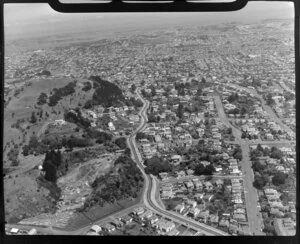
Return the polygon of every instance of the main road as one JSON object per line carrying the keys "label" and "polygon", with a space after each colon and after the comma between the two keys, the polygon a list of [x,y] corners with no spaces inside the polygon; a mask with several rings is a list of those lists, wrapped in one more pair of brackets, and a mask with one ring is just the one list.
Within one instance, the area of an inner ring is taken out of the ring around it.
{"label": "main road", "polygon": [[231,124],[229,120],[224,111],[223,105],[221,101],[220,96],[215,96],[216,108],[217,106],[219,116],[224,124],[232,128],[232,132],[235,138],[235,143],[240,144],[242,152],[242,156],[241,167],[244,174],[244,186],[246,190],[245,195],[245,199],[247,215],[249,227],[251,232],[255,235],[266,235],[262,231],[262,219],[261,214],[257,206],[258,204],[258,194],[256,190],[253,185],[254,177],[252,169],[252,164],[250,160],[249,153],[250,155],[249,148],[250,141],[246,141],[241,139],[241,131]]}
{"label": "main road", "polygon": [[160,206],[157,202],[155,198],[156,184],[154,177],[149,175],[145,173],[144,169],[144,165],[142,163],[142,158],[136,145],[135,138],[137,133],[143,131],[146,126],[147,121],[147,117],[146,113],[149,106],[149,101],[146,101],[141,95],[139,89],[136,90],[138,97],[142,100],[144,104],[142,108],[139,113],[141,119],[141,123],[139,127],[128,137],[127,141],[131,151],[133,159],[135,160],[143,175],[145,180],[145,185],[143,195],[143,200],[146,207],[158,213],[163,216],[179,223],[195,229],[207,235],[229,236],[228,234],[222,231],[217,229],[198,222],[194,220],[185,218],[181,215],[174,212],[167,211]]}

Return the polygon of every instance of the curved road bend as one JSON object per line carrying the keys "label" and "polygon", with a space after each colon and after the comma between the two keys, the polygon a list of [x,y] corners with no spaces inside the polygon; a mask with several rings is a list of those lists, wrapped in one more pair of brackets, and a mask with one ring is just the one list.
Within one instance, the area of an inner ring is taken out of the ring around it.
{"label": "curved road bend", "polygon": [[139,92],[139,89],[137,89],[137,94],[139,98],[143,101],[144,105],[139,114],[141,117],[141,123],[139,127],[129,136],[128,140],[128,144],[131,150],[132,155],[137,163],[138,166],[141,170],[144,176],[145,180],[145,190],[143,197],[144,203],[148,208],[153,210],[157,212],[163,216],[173,220],[182,224],[196,229],[207,235],[215,235],[228,236],[229,234],[217,229],[195,221],[193,220],[184,218],[183,216],[176,213],[167,211],[161,208],[155,199],[155,192],[156,186],[152,183],[155,182],[152,178],[152,176],[148,175],[144,172],[144,167],[142,163],[142,159],[135,142],[135,135],[146,127],[147,117],[146,112],[149,106],[149,102],[144,99]]}

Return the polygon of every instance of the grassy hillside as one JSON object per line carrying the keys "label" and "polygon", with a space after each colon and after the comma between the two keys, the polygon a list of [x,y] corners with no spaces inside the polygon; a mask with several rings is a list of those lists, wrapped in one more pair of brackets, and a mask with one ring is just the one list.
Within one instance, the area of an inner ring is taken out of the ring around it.
{"label": "grassy hillside", "polygon": [[[5,109],[4,132],[4,166],[11,166],[11,162],[7,159],[6,155],[9,150],[14,147],[21,148],[29,139],[32,134],[40,135],[50,122],[52,122],[57,119],[62,119],[63,117],[64,110],[73,107],[84,104],[86,100],[90,99],[92,95],[92,90],[88,91],[82,91],[83,84],[84,80],[78,80],[76,86],[75,91],[72,95],[64,97],[60,100],[56,106],[50,107],[46,104],[42,106],[37,106],[37,97],[43,92],[49,95],[54,88],[63,87],[74,80],[70,78],[63,78],[57,79],[49,78],[33,81],[31,85],[27,87],[25,86],[23,91],[17,96],[13,96],[9,104]],[[34,124],[30,123],[30,119],[33,112],[35,113],[37,120]],[[20,165],[22,161],[20,157]],[[18,123],[17,128],[15,128]]]}

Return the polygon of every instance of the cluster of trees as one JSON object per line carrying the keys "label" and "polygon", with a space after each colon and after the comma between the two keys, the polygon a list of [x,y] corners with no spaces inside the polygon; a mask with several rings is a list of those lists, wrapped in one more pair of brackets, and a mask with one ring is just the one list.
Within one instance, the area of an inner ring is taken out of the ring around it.
{"label": "cluster of trees", "polygon": [[57,178],[61,175],[63,170],[64,174],[68,169],[68,167],[64,160],[63,159],[61,152],[59,150],[55,151],[56,150],[52,150],[46,152],[44,161],[42,167],[44,168],[42,169],[45,173],[44,178],[48,181],[53,182],[51,183],[56,183]]}
{"label": "cluster of trees", "polygon": [[247,113],[247,111],[245,107],[240,108],[242,109],[236,108],[232,109],[228,111],[228,114],[232,114],[237,115],[238,114],[245,115],[243,114]]}
{"label": "cluster of trees", "polygon": [[254,178],[253,186],[256,188],[261,190],[265,185],[269,182],[268,177],[269,176],[265,175],[256,174]]}
{"label": "cluster of trees", "polygon": [[241,161],[242,159],[242,151],[240,146],[239,146],[235,148],[232,155],[234,158]]}
{"label": "cluster of trees", "polygon": [[253,169],[256,173],[253,184],[256,188],[261,189],[268,183],[270,182],[269,178],[273,175],[272,179],[272,183],[277,186],[284,185],[287,177],[287,175],[281,172],[277,172],[276,170],[271,167],[266,165],[266,163],[261,162],[256,158],[263,156],[268,156],[272,155],[273,159],[274,158],[280,159],[281,158],[279,154],[282,152],[275,147],[270,148],[272,149],[267,148],[267,146],[264,150],[260,144],[259,144],[256,149],[251,152],[251,157],[253,161],[252,166]]}
{"label": "cluster of trees", "polygon": [[41,92],[37,100],[37,105],[39,105],[39,106],[43,105],[47,103],[48,95],[46,93],[42,92],[42,94]]}
{"label": "cluster of trees", "polygon": [[88,81],[87,81],[83,83],[84,87],[81,89],[86,92],[92,89],[92,84]]}
{"label": "cluster of trees", "polygon": [[108,107],[120,105],[125,99],[123,95],[122,90],[116,85],[112,83],[102,79],[98,76],[92,76],[88,79],[92,81],[93,81],[93,87],[95,90],[93,95],[92,100],[87,101],[84,107],[86,108],[90,108],[94,105],[101,105],[105,107]]}
{"label": "cluster of trees", "polygon": [[125,105],[129,106],[133,106],[137,108],[141,107],[143,106],[143,102],[138,98],[139,99],[136,99],[132,97],[131,98],[124,101]]}
{"label": "cluster of trees", "polygon": [[153,141],[154,138],[152,137],[154,136],[148,135],[142,132],[138,132],[136,135],[136,140],[147,139],[150,141]]}
{"label": "cluster of trees", "polygon": [[11,161],[12,166],[17,166],[19,165],[19,161],[18,157],[19,153],[19,149],[15,144],[15,147],[10,149],[8,153],[7,152],[7,157],[9,161]]}
{"label": "cluster of trees", "polygon": [[104,132],[99,132],[97,136],[96,143],[101,144],[108,142],[110,142],[111,141],[113,136],[111,134]]}
{"label": "cluster of trees", "polygon": [[155,115],[155,114],[152,113],[148,115],[148,122],[151,123],[159,123],[160,121],[160,117]]}
{"label": "cluster of trees", "polygon": [[[30,138],[28,144],[29,145],[24,145],[22,149],[22,154],[25,156],[32,154],[43,154],[47,152],[49,145],[45,144],[44,142],[40,142],[35,134],[32,134]],[[54,139],[53,142],[56,142]],[[49,140],[51,139],[49,138],[48,138]]]}
{"label": "cluster of trees", "polygon": [[191,84],[189,83],[175,83],[174,88],[176,89],[179,96],[183,96],[187,95],[185,93],[185,89],[189,90],[188,89],[190,88]]}
{"label": "cluster of trees", "polygon": [[82,116],[81,112],[79,108],[74,109],[76,110],[72,110],[65,112],[64,117],[65,120],[71,123],[74,123],[78,125],[79,126],[81,126],[86,129],[89,127],[90,127],[90,121]]}
{"label": "cluster of trees", "polygon": [[115,144],[121,149],[126,149],[127,148],[127,144],[126,139],[125,137],[120,137],[115,140]]}
{"label": "cluster of trees", "polygon": [[269,92],[266,96],[265,101],[266,99],[266,103],[268,106],[272,106],[275,105],[275,102],[273,98],[272,99],[272,94],[270,93]]}
{"label": "cluster of trees", "polygon": [[242,131],[241,139],[242,138],[243,139],[248,138],[250,140],[254,139],[254,140],[258,139],[258,135],[252,135],[245,131]]}
{"label": "cluster of trees", "polygon": [[227,98],[228,102],[232,103],[238,100],[239,96],[238,93],[234,93],[232,94]]}
{"label": "cluster of trees", "polygon": [[86,210],[92,206],[96,204],[102,206],[106,203],[114,203],[120,200],[131,198],[135,198],[138,196],[138,192],[142,189],[144,180],[141,172],[137,166],[133,161],[128,154],[124,153],[123,155],[118,158],[115,162],[115,169],[118,168],[117,173],[110,173],[106,175],[98,177],[92,184],[93,191],[92,193],[85,203],[83,207],[80,211]]}
{"label": "cluster of trees", "polygon": [[272,183],[277,186],[285,184],[285,183],[287,176],[287,175],[281,172],[277,172],[272,178]]}
{"label": "cluster of trees", "polygon": [[251,151],[251,158],[253,161],[259,157],[266,156],[268,156],[275,159],[281,159],[283,157],[283,153],[276,147],[271,147],[271,149],[267,147],[264,148],[260,145],[262,144],[258,144],[256,149]]}
{"label": "cluster of trees", "polygon": [[171,165],[168,162],[157,157],[153,157],[150,159],[145,160],[144,164],[146,165],[145,171],[148,175],[149,174],[157,175],[162,172],[170,172],[172,169]]}
{"label": "cluster of trees", "polygon": [[195,175],[201,176],[199,175],[213,175],[213,171],[214,172],[216,171],[213,165],[211,164],[210,164],[206,166],[205,167],[202,163],[198,163],[200,164],[197,164],[195,168],[195,173],[194,171]]}
{"label": "cluster of trees", "polygon": [[77,81],[74,81],[69,83],[65,86],[60,88],[54,88],[52,91],[52,95],[49,97],[48,106],[52,107],[57,105],[58,102],[64,97],[72,94],[75,93],[75,89]]}

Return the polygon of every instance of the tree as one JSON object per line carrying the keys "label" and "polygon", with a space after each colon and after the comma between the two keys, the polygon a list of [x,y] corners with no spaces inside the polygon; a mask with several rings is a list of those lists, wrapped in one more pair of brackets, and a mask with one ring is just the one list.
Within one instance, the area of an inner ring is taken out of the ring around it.
{"label": "tree", "polygon": [[20,162],[19,159],[14,159],[12,162],[12,166],[14,167],[18,166]]}
{"label": "tree", "polygon": [[284,173],[280,172],[279,172],[275,174],[272,179],[272,183],[277,186],[284,184],[285,184],[286,175]]}
{"label": "tree", "polygon": [[258,189],[262,189],[265,185],[266,183],[265,179],[261,176],[257,176],[256,174],[255,179],[253,183],[253,186]]}
{"label": "tree", "polygon": [[138,132],[136,135],[136,140],[140,140],[148,137],[147,136],[146,134],[142,132]]}
{"label": "tree", "polygon": [[29,154],[29,149],[30,149],[28,145],[24,145],[22,149],[23,149],[22,154],[23,152],[23,156],[28,156]]}
{"label": "tree", "polygon": [[35,124],[37,122],[37,118],[36,117],[35,112],[32,112],[30,120],[30,123]]}
{"label": "tree", "polygon": [[41,92],[38,98],[37,104],[39,105],[43,105],[47,103],[47,101],[48,97],[46,93],[42,92],[42,94]]}
{"label": "tree", "polygon": [[258,161],[254,161],[252,165],[252,167],[254,171],[258,171],[258,172],[262,171],[267,167],[265,166]]}
{"label": "tree", "polygon": [[247,111],[244,106],[243,108],[242,106],[241,111],[242,116],[243,115],[247,113]]}
{"label": "tree", "polygon": [[136,85],[134,84],[132,84],[131,87],[131,92],[134,93],[135,93],[136,89]]}
{"label": "tree", "polygon": [[195,175],[203,175],[205,170],[205,168],[203,164],[202,163],[198,163],[200,164],[197,164],[195,168],[195,173],[194,171]]}
{"label": "tree", "polygon": [[281,159],[283,155],[281,151],[280,150],[276,148],[275,150],[271,150],[272,152],[271,151],[270,157],[276,159]]}
{"label": "tree", "polygon": [[154,96],[156,96],[156,91],[154,86],[151,86],[151,94],[152,98]]}
{"label": "tree", "polygon": [[210,164],[206,166],[203,173],[205,175],[213,175],[213,171],[214,173],[216,171],[213,165],[211,164]]}
{"label": "tree", "polygon": [[34,149],[38,147],[39,143],[36,135],[33,134],[30,138],[29,141],[28,145],[30,149]]}
{"label": "tree", "polygon": [[156,157],[152,157],[151,159],[145,161],[146,169],[145,167],[145,171],[148,175],[149,174],[157,175],[162,172],[169,172],[171,171],[171,167],[169,163],[160,159],[161,158]]}
{"label": "tree", "polygon": [[242,153],[241,152],[237,152],[233,155],[234,157],[234,158],[241,161],[242,159]]}
{"label": "tree", "polygon": [[84,83],[84,87],[81,89],[86,92],[92,89],[92,86],[91,82],[87,81],[85,82]]}
{"label": "tree", "polygon": [[177,110],[177,115],[179,119],[182,119],[183,118],[184,108],[182,104],[180,103]]}
{"label": "tree", "polygon": [[115,141],[115,144],[121,149],[126,149],[127,147],[126,138],[124,137],[119,137],[121,138],[117,138]]}
{"label": "tree", "polygon": [[272,95],[270,92],[266,97],[266,103],[268,106],[272,106],[276,103],[275,102],[272,97]]}

